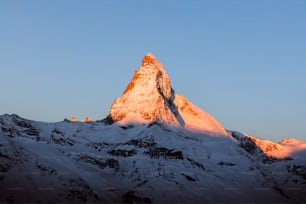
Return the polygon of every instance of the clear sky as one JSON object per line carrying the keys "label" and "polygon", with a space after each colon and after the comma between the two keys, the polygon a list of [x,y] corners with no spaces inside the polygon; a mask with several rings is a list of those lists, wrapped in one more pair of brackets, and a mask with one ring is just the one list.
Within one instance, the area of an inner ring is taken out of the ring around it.
{"label": "clear sky", "polygon": [[290,137],[306,140],[306,1],[302,0],[243,0],[239,1],[199,0],[182,1],[178,0],[131,0],[127,1],[93,0],[88,1],[68,0],[4,1],[0,2],[0,114],[15,113],[23,117],[43,121],[59,121],[74,115],[81,120],[87,115],[95,119],[102,119],[108,114],[110,106],[114,99],[120,96],[133,75],[134,70],[140,66],[143,56],[148,52],[152,52],[164,64],[176,92],[184,95],[192,102],[214,116],[228,129],[237,130],[274,141]]}

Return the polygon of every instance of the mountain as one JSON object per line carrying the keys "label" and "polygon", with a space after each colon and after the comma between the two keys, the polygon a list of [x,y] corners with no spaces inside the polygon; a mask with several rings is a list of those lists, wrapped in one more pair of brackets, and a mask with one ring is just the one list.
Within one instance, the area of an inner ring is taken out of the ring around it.
{"label": "mountain", "polygon": [[0,202],[9,203],[176,203],[303,203],[306,199],[306,142],[291,138],[275,143],[235,131],[227,130],[212,116],[191,103],[184,97],[175,93],[164,67],[152,54],[147,54],[123,94],[113,102],[108,117],[102,120],[81,122],[66,120],[55,123],[49,123],[29,120],[16,115],[0,115]]}
{"label": "mountain", "polygon": [[191,103],[183,96],[176,94],[170,83],[170,80],[164,67],[155,56],[149,53],[143,59],[141,67],[136,70],[132,79],[125,90],[122,96],[115,100],[111,107],[109,118],[116,122],[125,123],[148,123],[156,121],[177,127],[181,127],[188,130],[195,131],[206,132],[215,134],[226,135],[226,131],[219,122],[215,120],[212,116]]}

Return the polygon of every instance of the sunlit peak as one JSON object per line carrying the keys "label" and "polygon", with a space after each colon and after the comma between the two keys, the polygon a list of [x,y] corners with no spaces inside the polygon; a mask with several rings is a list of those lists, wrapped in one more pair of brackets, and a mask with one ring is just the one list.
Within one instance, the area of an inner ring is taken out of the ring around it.
{"label": "sunlit peak", "polygon": [[142,61],[142,66],[152,65],[157,64],[159,64],[159,62],[157,58],[151,53],[147,53],[144,57]]}

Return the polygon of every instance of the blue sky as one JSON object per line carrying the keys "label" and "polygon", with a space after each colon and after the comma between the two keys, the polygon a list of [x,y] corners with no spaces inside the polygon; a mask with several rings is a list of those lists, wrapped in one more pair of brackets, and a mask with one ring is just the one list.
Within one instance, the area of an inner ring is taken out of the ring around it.
{"label": "blue sky", "polygon": [[238,130],[266,139],[277,141],[283,138],[294,137],[306,140],[306,36],[306,1],[273,0],[243,1],[194,0],[188,1],[171,0],[167,1],[144,1],[138,0],[120,1],[36,0],[27,1],[0,1],[0,114],[15,113],[27,118],[44,121],[59,121],[74,115],[80,119],[89,116],[95,119],[102,119],[108,114],[110,106],[114,99],[120,96],[131,78],[135,69],[139,67],[143,56],[148,52],[154,53],[165,66],[176,92],[184,95],[192,102],[213,115],[228,129]]}

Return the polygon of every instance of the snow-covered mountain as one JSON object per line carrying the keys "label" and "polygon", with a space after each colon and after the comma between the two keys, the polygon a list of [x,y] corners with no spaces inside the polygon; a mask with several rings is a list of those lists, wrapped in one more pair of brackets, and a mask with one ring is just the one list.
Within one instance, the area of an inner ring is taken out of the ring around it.
{"label": "snow-covered mountain", "polygon": [[151,53],[144,57],[141,67],[137,69],[131,81],[121,97],[114,101],[108,117],[103,120],[94,122],[72,122],[68,120],[55,123],[38,122],[22,118],[16,115],[0,115],[0,202],[11,203],[178,203],[302,203],[306,201],[306,142],[290,139],[275,143],[235,131],[225,130],[220,123],[209,114],[192,104],[185,98],[175,93],[165,69]]}
{"label": "snow-covered mountain", "polygon": [[165,69],[155,56],[149,53],[143,59],[141,67],[135,71],[135,73],[130,83],[129,83],[122,96],[115,100],[111,107],[109,118],[116,122],[125,123],[149,123],[155,121],[179,127],[193,131],[208,132],[215,134],[226,135],[226,131],[219,122],[215,120],[212,116],[191,103],[183,96],[176,94],[170,83],[170,80]]}

